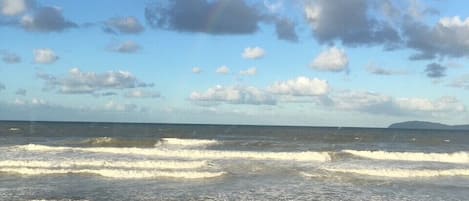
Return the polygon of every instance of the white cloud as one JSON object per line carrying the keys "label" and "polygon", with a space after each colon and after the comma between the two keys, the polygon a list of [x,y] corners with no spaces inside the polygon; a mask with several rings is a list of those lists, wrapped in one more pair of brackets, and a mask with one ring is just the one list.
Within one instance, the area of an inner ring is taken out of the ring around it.
{"label": "white cloud", "polygon": [[133,104],[123,104],[117,103],[113,101],[109,101],[109,102],[105,104],[104,108],[107,110],[121,112],[129,112],[136,111],[138,109],[137,105]]}
{"label": "white cloud", "polygon": [[34,105],[48,105],[48,104],[45,100],[37,98],[33,98],[31,101],[31,104]]}
{"label": "white cloud", "polygon": [[207,105],[219,103],[240,104],[263,105],[272,105],[276,104],[275,98],[269,93],[263,90],[258,89],[254,87],[244,87],[240,86],[232,87],[225,87],[218,85],[216,87],[210,88],[204,92],[194,92],[190,95],[189,99],[194,102],[203,105]]}
{"label": "white cloud", "polygon": [[124,17],[120,18],[113,18],[109,20],[106,24],[105,31],[111,33],[116,33],[116,32],[128,34],[136,34],[140,33],[144,31],[144,27],[141,25],[137,18],[133,17]]}
{"label": "white cloud", "polygon": [[264,5],[269,11],[273,13],[277,13],[278,12],[284,8],[283,3],[282,1],[272,2],[271,2],[268,0],[264,0]]}
{"label": "white cloud", "polygon": [[343,49],[339,49],[335,47],[332,47],[327,50],[319,54],[314,60],[311,64],[311,67],[317,70],[324,71],[339,72],[347,69],[349,62],[348,57],[344,50]]}
{"label": "white cloud", "polygon": [[231,71],[230,70],[227,66],[223,66],[219,67],[216,71],[216,73],[221,74],[227,74]]}
{"label": "white cloud", "polygon": [[257,74],[257,70],[254,66],[253,68],[248,68],[250,69],[240,71],[240,75],[247,76],[252,76]]}
{"label": "white cloud", "polygon": [[125,97],[130,98],[159,98],[161,96],[160,93],[152,91],[144,91],[140,89],[136,89],[138,90],[133,90],[128,92],[124,94]]}
{"label": "white cloud", "polygon": [[466,20],[460,20],[462,19],[458,16],[453,16],[455,17],[445,17],[440,19],[439,23],[443,26],[447,28],[451,28],[468,27],[469,29],[469,18],[464,19]]}
{"label": "white cloud", "polygon": [[31,106],[35,107],[37,106],[46,107],[51,106],[48,102],[43,99],[39,98],[32,98],[31,100],[27,100],[19,99],[17,97],[13,103],[14,105],[23,106]]}
{"label": "white cloud", "polygon": [[53,50],[49,49],[35,49],[34,52],[34,59],[36,63],[43,64],[49,64],[53,63],[59,59],[59,57],[55,54]]}
{"label": "white cloud", "polygon": [[117,45],[117,46],[112,48],[113,51],[121,53],[133,53],[139,51],[141,48],[141,46],[136,43],[132,41],[127,41],[122,43]]}
{"label": "white cloud", "polygon": [[245,48],[242,54],[242,57],[246,59],[258,59],[262,58],[265,54],[265,50],[259,47],[247,47],[249,48]]}
{"label": "white cloud", "polygon": [[18,99],[14,99],[16,100],[12,103],[15,105],[21,105],[19,106],[24,105],[27,103],[27,102],[23,100],[16,98]]}
{"label": "white cloud", "polygon": [[192,69],[192,73],[197,74],[201,73],[202,71],[203,70],[199,67],[193,67]]}
{"label": "white cloud", "polygon": [[426,116],[431,115],[435,116],[438,115],[454,113],[460,113],[466,111],[465,105],[454,97],[446,96],[433,100],[425,98],[396,98],[389,96],[371,92],[341,91],[338,93],[332,94],[330,98],[331,103],[326,106],[332,106],[340,110],[352,110],[376,114],[395,115],[401,116],[402,115],[421,115]]}
{"label": "white cloud", "polygon": [[274,83],[273,85],[269,87],[269,91],[275,94],[283,95],[300,96],[319,96],[327,94],[329,90],[329,86],[327,81],[316,78],[309,78],[300,76],[296,79],[278,82]]}
{"label": "white cloud", "polygon": [[18,15],[26,11],[26,10],[28,6],[26,0],[4,0],[0,1],[1,14],[8,16],[13,16]]}
{"label": "white cloud", "polygon": [[73,68],[69,71],[69,75],[65,77],[56,77],[52,75],[39,73],[37,76],[41,79],[46,80],[46,88],[53,89],[57,89],[58,87],[58,92],[63,93],[73,94],[86,93],[94,93],[101,90],[121,89],[125,89],[143,87],[151,87],[154,85],[139,81],[132,73],[125,71],[111,71],[104,73],[99,74],[94,72],[84,72],[77,68]]}
{"label": "white cloud", "polygon": [[392,103],[393,101],[392,97],[376,93],[370,92],[348,91],[341,91],[332,95],[331,99],[332,99],[334,107],[338,109],[347,110],[352,110],[365,111],[371,113],[386,113],[393,112],[394,108]]}
{"label": "white cloud", "polygon": [[306,16],[306,20],[307,18],[308,22],[310,22],[314,29],[316,29],[318,25],[318,21],[321,13],[321,9],[319,6],[315,6],[309,5],[307,6],[306,6],[304,11]]}
{"label": "white cloud", "polygon": [[468,74],[461,76],[453,80],[449,85],[449,86],[457,88],[461,88],[464,89],[469,90],[469,74]]}
{"label": "white cloud", "polygon": [[400,108],[411,111],[430,112],[461,112],[465,111],[465,106],[454,97],[444,96],[446,97],[441,97],[433,101],[428,99],[422,98],[400,98],[395,101]]}

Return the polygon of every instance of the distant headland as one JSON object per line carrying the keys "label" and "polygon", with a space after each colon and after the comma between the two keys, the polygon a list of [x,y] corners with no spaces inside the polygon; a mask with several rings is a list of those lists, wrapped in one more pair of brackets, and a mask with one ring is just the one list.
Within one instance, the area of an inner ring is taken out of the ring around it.
{"label": "distant headland", "polygon": [[422,121],[407,121],[405,122],[395,123],[390,125],[388,128],[405,129],[428,129],[447,130],[469,130],[469,124],[463,125],[448,125],[439,123]]}

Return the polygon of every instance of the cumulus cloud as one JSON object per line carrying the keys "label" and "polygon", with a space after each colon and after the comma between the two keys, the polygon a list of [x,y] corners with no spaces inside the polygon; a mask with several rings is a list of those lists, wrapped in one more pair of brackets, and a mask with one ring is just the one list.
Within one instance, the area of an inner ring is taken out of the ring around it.
{"label": "cumulus cloud", "polygon": [[151,87],[154,85],[139,81],[132,73],[125,71],[111,71],[104,73],[84,72],[77,68],[72,68],[69,72],[68,76],[60,77],[56,77],[52,75],[39,73],[38,72],[37,77],[45,81],[46,89],[57,89],[58,93],[73,94],[80,94],[84,93],[93,94],[102,90],[125,89],[135,88],[142,87]]}
{"label": "cumulus cloud", "polygon": [[[258,30],[258,23],[263,20],[256,8],[250,6],[243,0],[219,0],[215,1],[201,0],[194,0],[190,1],[184,0],[169,0],[167,1],[158,1],[147,6],[145,10],[145,17],[149,25],[155,28],[171,30],[183,32],[198,32],[218,35],[225,34],[251,34]],[[214,17],[213,15],[219,13]]]}
{"label": "cumulus cloud", "polygon": [[269,87],[269,91],[275,94],[283,95],[298,96],[319,96],[324,95],[328,93],[330,89],[329,85],[326,80],[321,80],[317,78],[300,77],[290,80],[277,82]]}
{"label": "cumulus cloud", "polygon": [[140,23],[137,18],[133,17],[120,17],[118,18],[112,18],[108,20],[103,28],[104,31],[108,33],[113,33],[132,34],[136,34],[140,33],[144,31],[144,28]]}
{"label": "cumulus cloud", "polygon": [[443,17],[433,25],[428,24],[429,20],[425,18],[428,16],[434,17],[439,14],[438,10],[427,6],[421,1],[407,1],[400,3],[387,0],[380,1],[370,0],[351,0],[347,1],[331,0],[317,0],[308,2],[304,9],[305,17],[311,26],[315,37],[319,43],[328,44],[333,44],[340,41],[343,45],[352,47],[361,46],[369,46],[378,45],[382,46],[387,50],[392,50],[405,47],[416,50],[416,53],[410,56],[409,59],[414,60],[429,60],[438,57],[442,58],[449,57],[465,57],[469,56],[469,44],[466,37],[469,33],[469,16],[465,19],[458,16]]}
{"label": "cumulus cloud", "polygon": [[432,59],[437,56],[444,57],[448,56],[451,57],[458,57],[469,56],[469,44],[467,41],[467,37],[469,34],[469,17],[463,20],[458,16],[450,18],[441,18],[439,22],[435,26],[431,27],[418,21],[407,20],[402,29],[407,37],[406,43],[409,47],[418,51],[418,53],[409,57],[414,60],[423,59]]}
{"label": "cumulus cloud", "polygon": [[18,89],[17,90],[15,93],[17,95],[25,96],[27,92],[27,90],[25,89],[20,88]]}
{"label": "cumulus cloud", "polygon": [[6,52],[0,52],[0,55],[2,55],[2,61],[6,63],[11,64],[20,63],[21,61],[21,57],[15,54]]}
{"label": "cumulus cloud", "polygon": [[127,41],[122,43],[121,43],[113,47],[111,47],[111,50],[116,52],[123,53],[134,53],[140,50],[141,48],[141,46],[136,43],[132,41]]}
{"label": "cumulus cloud", "polygon": [[55,53],[54,51],[50,49],[45,48],[43,49],[35,49],[34,52],[34,59],[35,63],[42,64],[49,64],[53,63],[59,59],[59,58]]}
{"label": "cumulus cloud", "polygon": [[249,47],[245,48],[242,54],[242,57],[245,59],[258,59],[262,58],[265,54],[265,50],[259,47]]}
{"label": "cumulus cloud", "polygon": [[253,87],[245,87],[241,86],[229,87],[225,87],[218,85],[216,87],[210,88],[204,92],[194,92],[190,95],[189,99],[195,103],[202,105],[207,105],[223,103],[234,104],[239,104],[262,105],[276,105],[276,99],[269,93],[263,90]]}
{"label": "cumulus cloud", "polygon": [[65,29],[77,27],[77,25],[73,22],[66,20],[62,14],[62,12],[59,8],[53,7],[42,7],[34,11],[34,15],[26,15],[22,17],[20,23],[23,28],[28,31],[43,32],[60,32],[65,30]]}
{"label": "cumulus cloud", "polygon": [[446,76],[445,72],[447,68],[446,67],[441,65],[442,64],[435,63],[431,63],[426,66],[425,72],[428,77],[433,78],[440,78]]}
{"label": "cumulus cloud", "polygon": [[313,61],[310,66],[315,69],[317,70],[324,71],[339,72],[347,69],[349,62],[348,56],[347,55],[343,49],[339,49],[335,47],[332,47],[327,50],[324,51],[317,56]]}
{"label": "cumulus cloud", "polygon": [[9,16],[16,16],[21,14],[28,10],[30,7],[34,6],[34,1],[30,0],[1,0],[0,3],[0,12],[2,15]]}
{"label": "cumulus cloud", "polygon": [[223,66],[219,67],[216,71],[216,73],[225,75],[229,73],[230,71],[230,69],[226,66]]}
{"label": "cumulus cloud", "polygon": [[161,96],[159,92],[149,91],[144,91],[140,89],[136,89],[128,92],[124,94],[125,97],[130,98],[159,98]]}
{"label": "cumulus cloud", "polygon": [[203,70],[199,67],[193,67],[192,69],[192,73],[197,74],[201,73],[202,71]]}
{"label": "cumulus cloud", "polygon": [[145,17],[148,24],[153,28],[169,30],[181,32],[190,32],[203,33],[215,35],[253,34],[258,30],[261,23],[270,25],[274,24],[278,39],[294,42],[298,41],[295,29],[295,23],[278,15],[283,6],[282,2],[272,3],[264,1],[264,5],[254,2],[243,0],[194,0],[190,1],[184,0],[165,0],[163,1],[155,1],[147,5],[145,12]]}
{"label": "cumulus cloud", "polygon": [[252,76],[257,74],[257,68],[253,67],[254,68],[250,68],[245,70],[240,71],[240,75],[245,76]]}
{"label": "cumulus cloud", "polygon": [[345,1],[331,0],[318,0],[306,6],[304,10],[306,18],[312,27],[315,38],[321,43],[330,43],[337,40],[348,46],[367,45],[378,45],[393,46],[393,44],[400,41],[399,33],[385,20],[379,20],[379,18],[370,16],[371,1],[365,0],[349,0]]}

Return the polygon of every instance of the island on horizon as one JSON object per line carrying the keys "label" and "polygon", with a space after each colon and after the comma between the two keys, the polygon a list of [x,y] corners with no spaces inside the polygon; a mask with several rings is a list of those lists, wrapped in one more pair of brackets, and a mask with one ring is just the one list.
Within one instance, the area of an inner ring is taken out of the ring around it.
{"label": "island on horizon", "polygon": [[442,130],[469,130],[469,124],[461,125],[449,125],[440,123],[424,121],[406,121],[404,122],[394,123],[389,126],[388,128],[399,129],[423,129]]}

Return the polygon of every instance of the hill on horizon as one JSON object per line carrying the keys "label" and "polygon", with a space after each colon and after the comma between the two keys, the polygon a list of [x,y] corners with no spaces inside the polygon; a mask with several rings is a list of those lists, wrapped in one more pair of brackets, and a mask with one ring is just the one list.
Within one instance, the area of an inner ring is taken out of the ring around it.
{"label": "hill on horizon", "polygon": [[427,129],[446,130],[469,130],[469,124],[463,125],[449,125],[440,123],[423,121],[408,121],[404,122],[394,123],[387,128],[407,129]]}

